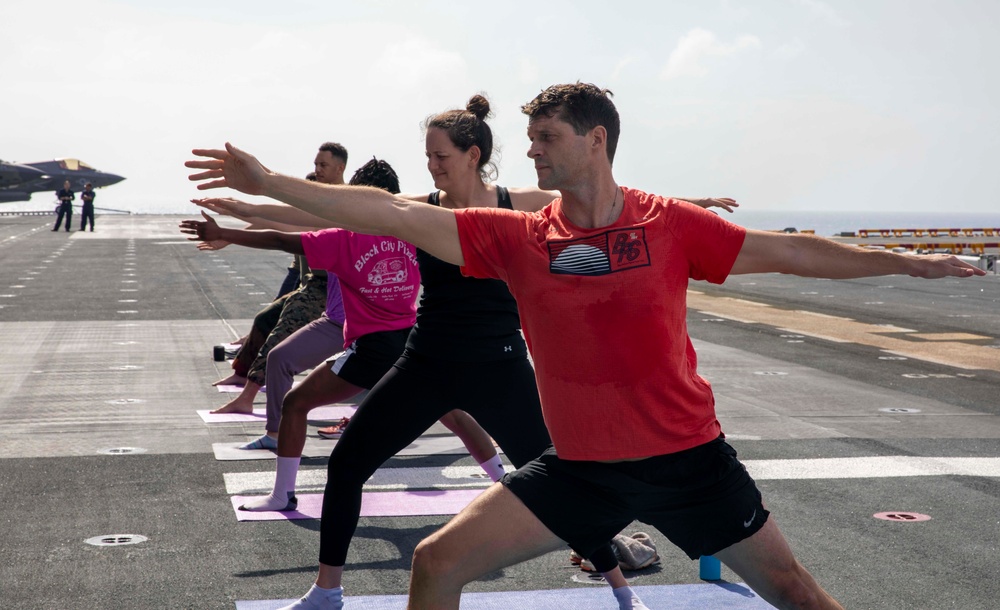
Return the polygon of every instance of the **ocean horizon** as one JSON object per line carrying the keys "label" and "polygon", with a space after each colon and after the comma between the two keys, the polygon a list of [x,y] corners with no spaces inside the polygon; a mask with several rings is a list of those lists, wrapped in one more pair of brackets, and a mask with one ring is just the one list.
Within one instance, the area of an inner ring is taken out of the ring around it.
{"label": "ocean horizon", "polygon": [[[821,236],[834,236],[844,232],[855,232],[861,229],[879,229],[982,228],[1000,229],[1000,213],[972,212],[957,212],[863,211],[782,210],[772,209],[756,210],[744,207],[736,209],[732,214],[719,210],[720,216],[747,228],[761,230],[781,230],[793,228],[799,231],[812,231]],[[98,214],[107,213],[129,212],[134,214],[187,216],[198,214],[193,205],[190,214],[174,207],[159,209],[154,206],[137,206],[110,211],[97,207]],[[0,204],[0,214],[30,211],[48,211],[48,205],[34,201]]]}
{"label": "ocean horizon", "polygon": [[811,230],[821,236],[834,236],[844,232],[855,232],[861,229],[903,229],[988,228],[1000,229],[1000,213],[929,213],[923,212],[809,211],[787,210],[759,210],[739,209],[730,214],[722,212],[723,216],[735,223],[750,229],[767,230],[781,230],[793,228],[799,231]]}

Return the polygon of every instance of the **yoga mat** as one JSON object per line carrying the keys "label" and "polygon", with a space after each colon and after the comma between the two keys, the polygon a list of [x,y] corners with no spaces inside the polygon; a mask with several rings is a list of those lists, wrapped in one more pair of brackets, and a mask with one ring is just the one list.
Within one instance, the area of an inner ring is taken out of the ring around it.
{"label": "yoga mat", "polygon": [[[219,393],[236,393],[238,394],[243,392],[244,387],[242,386],[226,384],[216,385]],[[266,392],[266,385],[259,388],[259,393]]]}
{"label": "yoga mat", "polygon": [[[449,466],[444,467],[383,468],[376,471],[363,487],[363,491],[393,491],[427,489],[481,489],[490,486],[492,482],[479,466]],[[228,495],[266,495],[272,491],[276,474],[272,471],[266,472],[244,472],[223,474]],[[327,472],[325,468],[299,469],[296,481],[296,493],[321,492],[325,489]],[[513,466],[506,464],[505,469],[509,472],[514,470]]]}
{"label": "yoga mat", "polygon": [[[452,435],[420,437],[413,443],[399,452],[398,455],[441,455],[464,454],[468,453],[461,440]],[[213,443],[213,451],[216,459],[220,461],[245,460],[273,460],[276,454],[268,450],[241,450],[236,448],[254,439],[247,439],[246,441],[235,443]],[[303,451],[303,457],[328,457],[337,441],[308,436]]]}
{"label": "yoga mat", "polygon": [[[238,394],[243,392],[244,388],[243,386],[227,384],[215,385],[220,393],[236,393]],[[302,383],[303,378],[296,378],[293,382],[292,389]],[[266,393],[266,385],[260,387],[258,393]],[[358,395],[363,396],[364,394]]]}
{"label": "yoga mat", "polygon": [[[773,606],[763,600],[743,583],[722,583],[714,584],[662,585],[632,586],[633,590],[650,609],[689,610],[724,609],[731,610],[773,610]],[[461,600],[462,610],[558,610],[570,608],[584,608],[588,610],[617,610],[618,606],[607,587],[584,587],[579,588],[552,590],[463,593]],[[347,595],[344,606],[352,610],[405,610],[407,599],[406,595],[354,596]],[[236,610],[273,610],[292,603],[296,599],[277,600],[236,601]]]}
{"label": "yoga mat", "polygon": [[[255,408],[252,414],[242,413],[233,413],[213,414],[208,410],[197,410],[198,414],[205,423],[232,423],[262,421],[266,420],[266,408]],[[352,417],[357,409],[357,405],[335,404],[316,408],[309,412],[308,421],[334,421],[339,420],[343,417]]]}
{"label": "yoga mat", "polygon": [[[470,490],[410,491],[366,493],[362,494],[361,517],[448,515],[457,514],[482,492],[482,489]],[[272,511],[268,512],[239,511],[238,507],[248,500],[256,499],[256,496],[231,496],[231,502],[238,521],[263,521],[313,519],[319,519],[321,514],[323,494],[298,494],[298,510],[285,512]]]}

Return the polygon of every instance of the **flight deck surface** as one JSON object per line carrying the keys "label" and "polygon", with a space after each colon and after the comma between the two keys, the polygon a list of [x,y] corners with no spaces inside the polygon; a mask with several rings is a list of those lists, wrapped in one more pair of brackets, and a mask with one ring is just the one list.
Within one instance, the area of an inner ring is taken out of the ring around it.
{"label": "flight deck surface", "polygon": [[[182,216],[98,216],[95,232],[51,233],[53,217],[0,216],[0,506],[0,608],[200,608],[277,607],[263,600],[291,599],[305,592],[314,578],[318,549],[318,519],[238,522],[229,497],[258,491],[273,466],[272,460],[217,460],[212,445],[250,441],[264,430],[261,420],[208,424],[197,412],[221,406],[229,397],[209,384],[229,373],[229,363],[213,361],[212,346],[234,340],[248,329],[254,314],[274,296],[291,256],[234,247],[201,253],[175,229]],[[827,281],[768,274],[731,277],[722,287],[693,281],[689,294],[689,330],[699,355],[699,372],[712,383],[723,429],[757,480],[767,505],[800,560],[847,609],[996,608],[1000,598],[1000,276],[932,281],[896,276],[850,281]],[[418,541],[445,523],[448,516],[362,517],[350,551],[344,585],[349,599],[406,594],[411,553]],[[559,550],[470,583],[468,593],[509,593],[510,607],[529,608],[516,591],[567,590],[566,597],[550,596],[553,609],[572,602],[575,590],[596,588]],[[626,575],[636,587],[672,586],[679,607],[698,580],[698,567],[655,530],[636,522],[627,531],[648,530],[659,547],[660,563]],[[476,462],[461,452],[392,458],[370,484],[407,470],[432,478],[439,472],[475,472]],[[323,489],[326,458],[304,458],[300,482],[309,493]],[[134,544],[91,545],[85,541],[135,535]],[[425,438],[442,439],[448,434],[439,424]],[[597,608],[616,608],[608,591]],[[742,581],[723,567],[728,584]]]}

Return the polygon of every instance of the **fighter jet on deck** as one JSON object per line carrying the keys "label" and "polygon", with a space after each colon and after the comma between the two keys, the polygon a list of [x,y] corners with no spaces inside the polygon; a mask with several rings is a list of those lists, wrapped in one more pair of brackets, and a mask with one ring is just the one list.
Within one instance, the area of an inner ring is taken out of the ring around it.
{"label": "fighter jet on deck", "polygon": [[65,181],[69,179],[73,190],[80,191],[88,181],[96,188],[112,185],[124,180],[122,176],[100,171],[77,159],[56,159],[54,160],[19,164],[0,161],[0,203],[23,201],[28,201],[33,193],[47,191],[54,192],[62,188]]}
{"label": "fighter jet on deck", "polygon": [[9,189],[14,189],[20,186],[42,178],[46,173],[36,168],[21,164],[11,163],[0,160],[0,192],[5,192]]}

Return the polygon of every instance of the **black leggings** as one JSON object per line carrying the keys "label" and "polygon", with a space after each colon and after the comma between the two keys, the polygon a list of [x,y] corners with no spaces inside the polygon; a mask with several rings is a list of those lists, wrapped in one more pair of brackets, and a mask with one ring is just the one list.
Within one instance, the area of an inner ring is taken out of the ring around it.
{"label": "black leggings", "polygon": [[[328,466],[328,479],[322,507],[320,563],[342,567],[359,519],[363,485],[383,463],[415,440],[446,413],[454,409],[465,410],[489,433],[517,468],[541,455],[552,443],[543,422],[533,369],[526,358],[486,363],[460,363],[431,360],[409,355],[401,358],[364,399],[332,452]],[[600,572],[608,571],[618,563],[608,545],[590,558]]]}

